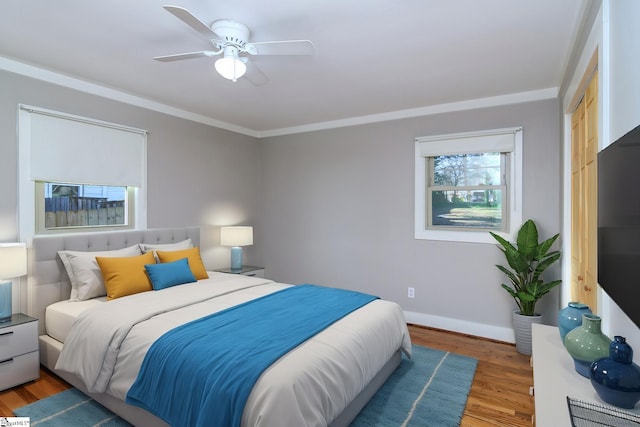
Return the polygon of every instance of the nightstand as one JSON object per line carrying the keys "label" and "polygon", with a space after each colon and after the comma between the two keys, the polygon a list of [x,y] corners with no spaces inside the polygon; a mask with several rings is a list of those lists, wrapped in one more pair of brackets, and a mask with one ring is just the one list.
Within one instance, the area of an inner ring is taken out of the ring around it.
{"label": "nightstand", "polygon": [[29,316],[22,314],[13,314],[10,321],[0,323],[0,390],[4,390],[29,381],[39,378],[38,320]]}
{"label": "nightstand", "polygon": [[215,270],[215,271],[224,273],[239,274],[243,275],[264,278],[265,276],[265,271],[264,267],[252,266],[247,265],[243,265],[240,270],[231,270],[230,268],[226,268]]}

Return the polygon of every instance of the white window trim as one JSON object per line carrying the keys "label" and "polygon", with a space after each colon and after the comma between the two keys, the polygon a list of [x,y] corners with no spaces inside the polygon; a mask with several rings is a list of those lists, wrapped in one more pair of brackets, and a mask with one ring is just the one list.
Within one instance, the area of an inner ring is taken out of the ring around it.
{"label": "white window trim", "polygon": [[414,239],[496,244],[496,242],[486,230],[439,230],[427,229],[425,225],[427,216],[426,205],[426,196],[427,184],[426,180],[425,143],[441,142],[445,145],[447,140],[456,140],[457,144],[466,138],[473,138],[496,135],[512,134],[514,136],[513,147],[508,167],[511,173],[510,180],[507,184],[509,188],[509,232],[495,232],[508,239],[513,239],[521,225],[522,219],[522,180],[523,158],[522,154],[523,148],[522,127],[513,127],[483,131],[459,133],[416,138],[415,143],[415,222]]}
{"label": "white window trim", "polygon": [[[18,110],[18,222],[20,241],[29,241],[36,233],[36,182],[32,179],[31,160],[32,143],[31,138],[31,114],[35,112],[96,125],[112,127],[118,129],[147,134],[147,131],[116,124],[27,105],[19,104]],[[135,195],[135,217],[133,222],[135,229],[145,229],[147,225],[147,206],[146,155],[147,145],[145,140],[143,147],[144,152],[141,176],[142,183],[140,187],[134,189]],[[78,232],[93,231],[83,228],[65,229],[64,232]]]}

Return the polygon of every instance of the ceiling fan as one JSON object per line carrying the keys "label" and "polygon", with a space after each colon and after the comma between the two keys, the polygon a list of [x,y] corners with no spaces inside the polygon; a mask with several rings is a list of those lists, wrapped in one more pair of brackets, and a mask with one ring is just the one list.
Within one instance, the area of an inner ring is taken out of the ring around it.
{"label": "ceiling fan", "polygon": [[240,54],[259,55],[314,55],[314,46],[310,40],[292,40],[280,41],[250,42],[250,31],[246,26],[238,22],[224,19],[215,21],[209,26],[182,7],[165,5],[164,8],[195,30],[209,39],[215,49],[154,57],[155,60],[166,62],[203,57],[211,57],[222,55],[215,63],[215,70],[225,78],[236,82],[238,78],[244,77],[256,86],[268,82],[267,76],[245,56]]}

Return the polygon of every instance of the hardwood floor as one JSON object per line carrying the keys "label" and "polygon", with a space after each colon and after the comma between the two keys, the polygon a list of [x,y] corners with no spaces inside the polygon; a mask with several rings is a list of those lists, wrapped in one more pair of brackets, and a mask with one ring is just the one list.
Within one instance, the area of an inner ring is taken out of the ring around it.
{"label": "hardwood floor", "polygon": [[13,410],[60,392],[71,387],[70,385],[46,369],[41,367],[39,380],[29,382],[23,385],[0,392],[0,416],[13,416]]}
{"label": "hardwood floor", "polygon": [[[409,327],[413,343],[473,357],[479,360],[471,390],[460,427],[482,427],[493,426],[510,427],[531,426],[534,409],[533,397],[529,395],[529,389],[533,384],[533,377],[528,356],[517,353],[513,345],[445,331],[411,325]],[[15,409],[70,388],[68,384],[47,370],[42,368],[40,379],[5,391],[0,392],[0,416],[12,416]]]}
{"label": "hardwood floor", "polygon": [[530,365],[530,357],[518,353],[513,345],[445,331],[410,325],[410,331],[413,343],[473,357],[479,361],[460,427],[484,427],[491,426],[512,427],[531,426],[534,412],[534,398],[528,393],[533,383],[533,371]]}

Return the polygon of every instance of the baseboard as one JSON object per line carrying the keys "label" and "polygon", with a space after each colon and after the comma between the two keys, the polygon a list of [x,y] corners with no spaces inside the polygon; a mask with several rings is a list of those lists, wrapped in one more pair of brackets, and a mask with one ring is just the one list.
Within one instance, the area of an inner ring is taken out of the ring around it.
{"label": "baseboard", "polygon": [[465,334],[511,343],[515,343],[514,332],[512,328],[506,328],[474,322],[421,313],[408,311],[404,311],[405,318],[408,323],[452,331]]}

